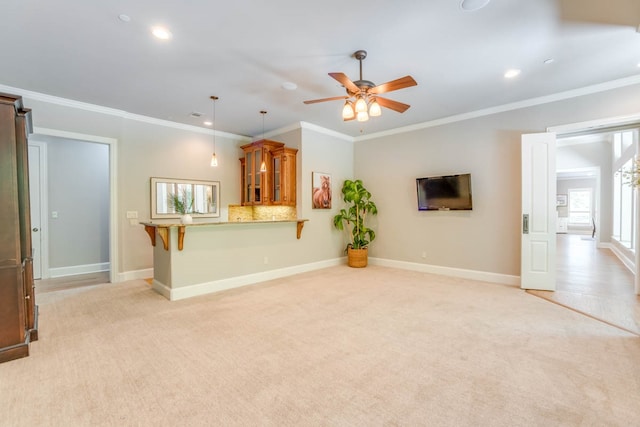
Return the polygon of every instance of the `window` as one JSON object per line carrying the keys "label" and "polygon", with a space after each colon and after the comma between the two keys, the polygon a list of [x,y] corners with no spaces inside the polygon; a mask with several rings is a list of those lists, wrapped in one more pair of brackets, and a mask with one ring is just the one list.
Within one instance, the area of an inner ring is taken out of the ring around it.
{"label": "window", "polygon": [[583,189],[569,189],[568,193],[569,197],[569,224],[576,225],[591,225],[593,215],[592,212],[592,190],[588,187]]}
{"label": "window", "polygon": [[638,135],[637,130],[627,130],[629,131],[616,132],[613,137],[614,170],[616,170],[613,179],[613,238],[630,250],[634,250],[634,236],[636,227],[635,214],[635,192],[633,187],[629,183],[629,178],[624,174],[633,167]]}

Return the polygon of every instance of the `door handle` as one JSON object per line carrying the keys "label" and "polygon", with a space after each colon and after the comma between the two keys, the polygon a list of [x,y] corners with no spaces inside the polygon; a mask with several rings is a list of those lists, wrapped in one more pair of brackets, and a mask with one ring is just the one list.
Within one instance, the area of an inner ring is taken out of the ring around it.
{"label": "door handle", "polygon": [[529,234],[529,214],[523,214],[523,234]]}
{"label": "door handle", "polygon": [[34,232],[38,232],[40,230],[36,227],[35,227],[31,230]]}

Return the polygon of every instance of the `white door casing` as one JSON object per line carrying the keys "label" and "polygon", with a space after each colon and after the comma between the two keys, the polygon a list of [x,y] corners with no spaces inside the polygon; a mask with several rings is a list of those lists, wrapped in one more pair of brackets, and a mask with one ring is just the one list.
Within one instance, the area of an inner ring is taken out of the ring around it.
{"label": "white door casing", "polygon": [[521,288],[526,289],[549,290],[556,290],[556,188],[555,155],[556,138],[554,133],[522,134],[522,205],[521,228]]}
{"label": "white door casing", "polygon": [[42,169],[44,160],[44,147],[38,143],[34,144],[30,142],[28,148],[29,181],[30,203],[30,210],[31,228],[33,268],[34,279],[42,279],[44,274],[46,278],[46,267],[43,272],[43,249],[46,231],[42,220],[43,216],[43,182]]}

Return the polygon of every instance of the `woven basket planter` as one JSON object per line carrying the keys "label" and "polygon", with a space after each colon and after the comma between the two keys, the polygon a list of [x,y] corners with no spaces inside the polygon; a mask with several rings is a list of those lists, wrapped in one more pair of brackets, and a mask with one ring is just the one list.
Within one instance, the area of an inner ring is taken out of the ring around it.
{"label": "woven basket planter", "polygon": [[368,260],[368,248],[356,249],[348,248],[348,266],[356,268],[362,268],[367,266]]}

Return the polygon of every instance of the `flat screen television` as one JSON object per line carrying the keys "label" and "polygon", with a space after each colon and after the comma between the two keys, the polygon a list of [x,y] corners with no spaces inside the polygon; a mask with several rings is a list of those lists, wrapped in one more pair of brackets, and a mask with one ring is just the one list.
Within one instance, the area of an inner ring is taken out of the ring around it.
{"label": "flat screen television", "polygon": [[422,211],[435,210],[472,210],[471,174],[458,174],[457,175],[437,176],[420,178],[416,178],[417,192],[418,209]]}

